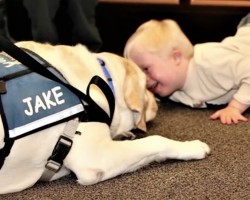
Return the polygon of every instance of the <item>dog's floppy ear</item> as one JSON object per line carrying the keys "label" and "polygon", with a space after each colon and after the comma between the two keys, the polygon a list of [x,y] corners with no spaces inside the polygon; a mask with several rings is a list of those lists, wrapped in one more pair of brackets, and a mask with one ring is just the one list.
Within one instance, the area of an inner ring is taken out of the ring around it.
{"label": "dog's floppy ear", "polygon": [[[146,132],[147,130],[146,124],[145,107],[145,98],[145,92],[146,86],[143,80],[147,80],[145,78],[140,76],[145,74],[141,73],[137,73],[137,71],[134,66],[129,65],[133,65],[132,61],[125,60],[123,63],[124,63],[126,71],[126,74],[124,84],[124,95],[126,103],[129,108],[129,109],[133,111],[135,123],[138,129],[139,129]],[[137,66],[136,67],[140,70]]]}

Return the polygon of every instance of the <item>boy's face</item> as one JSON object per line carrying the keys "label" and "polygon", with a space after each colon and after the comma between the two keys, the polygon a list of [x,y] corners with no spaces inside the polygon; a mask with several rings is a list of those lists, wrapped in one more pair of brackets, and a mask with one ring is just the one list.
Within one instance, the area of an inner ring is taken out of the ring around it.
{"label": "boy's face", "polygon": [[139,48],[132,48],[129,55],[130,59],[134,61],[143,71],[146,75],[147,79],[147,88],[153,92],[154,93],[159,95],[163,97],[169,96],[170,95],[177,90],[176,82],[176,78],[178,78],[175,68],[175,62],[174,58],[163,58],[153,53],[149,52],[142,48],[137,47]]}

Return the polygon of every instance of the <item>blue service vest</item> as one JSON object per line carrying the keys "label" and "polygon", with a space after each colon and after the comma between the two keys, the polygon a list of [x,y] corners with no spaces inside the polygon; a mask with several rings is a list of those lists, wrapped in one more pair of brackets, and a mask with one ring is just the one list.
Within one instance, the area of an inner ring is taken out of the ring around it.
{"label": "blue service vest", "polygon": [[[60,83],[53,81],[34,72],[8,79],[12,74],[18,73],[28,68],[10,57],[0,54],[0,77],[3,77],[7,93],[1,95],[4,112],[9,131],[9,138],[18,138],[22,137],[28,133],[53,123],[75,116],[85,110],[80,99],[71,91]],[[65,83],[66,81],[60,73],[52,67],[47,68]],[[26,52],[42,64],[46,64],[44,60],[28,52]]]}

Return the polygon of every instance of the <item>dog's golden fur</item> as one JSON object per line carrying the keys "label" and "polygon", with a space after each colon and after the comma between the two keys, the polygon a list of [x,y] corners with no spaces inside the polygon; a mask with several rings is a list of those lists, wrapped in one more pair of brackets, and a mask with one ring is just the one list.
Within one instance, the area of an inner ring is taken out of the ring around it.
{"label": "dog's golden fur", "polygon": [[[153,161],[160,161],[169,158],[187,160],[204,158],[210,151],[209,147],[204,143],[197,141],[181,142],[172,140],[158,136],[150,136],[145,138],[134,140],[118,141],[112,140],[121,136],[132,138],[135,136],[129,130],[136,128],[146,131],[146,122],[153,120],[155,118],[158,108],[153,94],[146,89],[146,78],[144,74],[133,62],[119,56],[109,53],[90,53],[83,45],[69,46],[44,44],[29,41],[16,43],[16,45],[30,50],[38,54],[59,70],[70,84],[85,93],[88,83],[95,74],[106,80],[102,70],[97,60],[98,57],[105,62],[113,80],[115,91],[115,111],[113,120],[110,128],[105,124],[96,122],[80,123],[77,130],[83,133],[74,137],[72,147],[64,162],[63,170],[56,174],[51,180],[57,179],[68,174],[72,171],[76,174],[79,183],[85,185],[94,184],[111,178],[124,173],[133,171]],[[34,185],[39,179],[44,169],[44,166],[66,124],[64,123],[52,127],[38,132],[29,136],[16,141],[0,172],[0,194],[21,191]],[[96,86],[91,86],[90,96],[109,114],[109,106],[102,92]],[[4,147],[4,130],[0,122],[0,148]]]}

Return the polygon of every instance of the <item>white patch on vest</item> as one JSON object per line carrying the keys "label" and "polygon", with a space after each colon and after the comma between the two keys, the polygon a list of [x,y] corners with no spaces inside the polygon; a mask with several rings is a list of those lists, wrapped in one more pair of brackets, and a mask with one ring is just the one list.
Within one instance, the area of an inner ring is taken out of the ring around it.
{"label": "white patch on vest", "polygon": [[56,102],[51,101],[50,99],[51,95],[51,91],[50,90],[47,92],[47,96],[45,92],[42,93],[44,99],[47,107],[49,109],[52,107],[49,105],[56,106]]}
{"label": "white patch on vest", "polygon": [[57,104],[60,105],[66,102],[65,101],[64,99],[60,100],[59,101],[59,97],[63,96],[63,93],[61,92],[57,93],[56,94],[57,90],[61,90],[61,88],[62,87],[59,86],[55,87],[51,89],[53,94],[54,94],[55,99]]}
{"label": "white patch on vest", "polygon": [[[60,105],[65,103],[65,100],[63,99],[58,99],[63,96],[63,93],[61,92],[57,92],[61,90],[61,86],[57,86],[53,88],[47,92],[47,96],[45,92],[42,93],[42,97],[41,97],[37,95],[36,94],[35,105],[34,107],[31,103],[32,97],[28,97],[22,100],[24,102],[22,103],[27,103],[28,109],[24,110],[24,113],[29,116],[32,116],[34,113],[34,109],[36,114],[37,113],[38,113],[40,108],[44,109],[43,110],[49,109],[52,107],[50,106],[55,106]],[[51,95],[51,91],[54,97],[56,102],[55,102],[50,99]]]}
{"label": "white patch on vest", "polygon": [[39,109],[40,107],[44,109],[45,111],[46,109],[46,107],[41,99],[38,95],[36,95],[35,106],[35,113],[38,113],[39,111]]}
{"label": "white patch on vest", "polygon": [[11,61],[6,61],[6,59],[2,57],[0,57],[0,64],[3,64],[4,66],[4,67],[8,68],[18,64],[20,64],[20,62],[16,60],[12,59]]}

